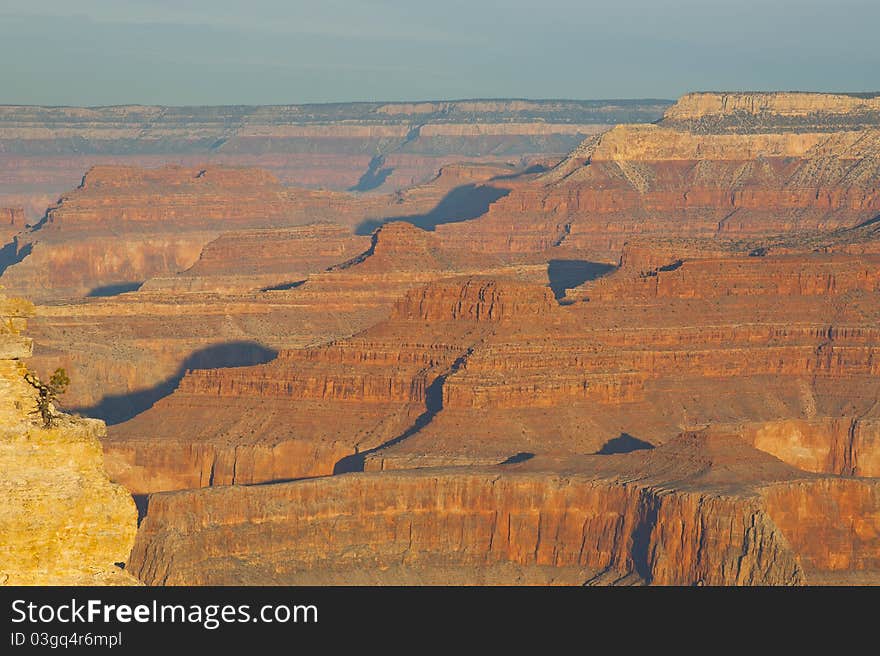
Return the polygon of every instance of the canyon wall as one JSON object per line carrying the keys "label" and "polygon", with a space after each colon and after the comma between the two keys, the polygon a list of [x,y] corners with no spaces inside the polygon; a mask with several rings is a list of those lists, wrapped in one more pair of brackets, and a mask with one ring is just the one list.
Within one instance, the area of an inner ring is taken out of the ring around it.
{"label": "canyon wall", "polygon": [[[430,229],[437,222],[457,220],[459,215],[480,211],[489,200],[506,194],[505,180],[492,180],[517,171],[505,166],[461,165],[445,167],[430,183],[393,194],[363,194],[295,189],[282,186],[272,174],[258,169],[165,166],[157,169],[122,167],[94,167],[87,172],[78,188],[62,196],[40,223],[21,233],[1,272],[4,286],[42,301],[109,295],[137,288],[149,278],[166,278],[185,271],[197,263],[205,246],[224,233],[252,229],[276,229],[282,232],[261,234],[268,242],[275,238],[290,239],[289,228],[323,222],[338,224],[362,237],[393,217],[405,217]],[[274,279],[263,276],[260,281],[268,286],[292,282],[288,275],[304,273],[342,260],[356,253],[358,240],[352,237],[337,259],[331,247],[326,257],[303,272],[292,261],[288,268],[274,267]],[[241,276],[241,253],[224,264]],[[261,249],[245,259],[255,264],[263,253]],[[180,282],[184,289],[193,282],[190,275]],[[212,249],[205,258],[221,255]],[[342,233],[334,237],[345,243]]]}
{"label": "canyon wall", "polygon": [[[529,464],[489,468],[446,468],[341,476],[278,485],[169,493],[151,496],[150,509],[129,563],[132,571],[149,584],[365,583],[370,584],[461,582],[474,584],[512,575],[533,583],[648,583],[664,585],[785,585],[834,580],[854,572],[875,577],[878,564],[877,482],[814,479],[746,446],[737,439],[686,435],[654,452],[582,458],[566,462],[561,470]],[[849,509],[830,510],[831,499],[845,497],[869,520],[856,527],[849,522]],[[785,501],[807,496],[813,503],[792,513]],[[811,541],[808,525],[832,539]]]}
{"label": "canyon wall", "polygon": [[[880,214],[880,115],[875,111],[876,99],[799,94],[781,100],[773,94],[755,94],[733,103],[708,93],[707,98],[687,96],[668,110],[663,120],[651,125],[620,125],[585,141],[564,160],[533,183],[513,187],[511,193],[493,203],[479,225],[440,226],[450,239],[478,243],[487,251],[534,252],[563,244],[599,261],[614,262],[625,242],[633,238],[748,239],[801,231],[835,231],[867,224]],[[700,121],[713,121],[714,114],[701,114],[694,106],[705,102],[720,108],[717,115],[736,124],[735,130],[709,129]],[[790,125],[785,122],[792,116],[809,118],[805,124]],[[867,107],[864,111],[846,108],[851,104]],[[683,117],[701,115],[699,122]]]}
{"label": "canyon wall", "polygon": [[124,165],[154,168],[171,162],[189,167],[204,166],[260,167],[271,171],[286,185],[340,190],[354,188],[393,191],[430,180],[442,166],[465,159],[501,162],[539,162],[548,156],[562,156],[582,138],[619,122],[650,121],[660,118],[669,101],[506,101],[502,100],[411,103],[349,103],[321,105],[186,107],[131,106],[85,108],[63,107],[3,106],[0,116],[0,205],[23,207],[34,224],[50,204],[79,181],[84,171],[95,165]]}

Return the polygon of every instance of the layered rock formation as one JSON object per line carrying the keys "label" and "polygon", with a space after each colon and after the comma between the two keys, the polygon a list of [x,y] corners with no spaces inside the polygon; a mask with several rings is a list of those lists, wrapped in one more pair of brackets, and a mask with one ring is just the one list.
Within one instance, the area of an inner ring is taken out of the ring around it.
{"label": "layered rock formation", "polygon": [[341,190],[350,188],[396,190],[431,179],[442,166],[468,158],[489,161],[529,161],[567,152],[583,137],[620,122],[652,121],[670,104],[666,101],[461,101],[416,103],[361,103],[260,107],[167,107],[133,106],[96,108],[3,106],[0,115],[0,205],[25,206],[33,223],[62,192],[74,186],[88,168],[99,164],[157,167],[170,162],[188,166],[255,166],[270,170],[285,184]]}
{"label": "layered rock formation", "polygon": [[[43,221],[29,231],[16,246],[18,255],[1,274],[6,288],[27,293],[40,301],[88,295],[103,296],[136,289],[150,277],[166,277],[185,270],[196,263],[204,246],[224,232],[245,229],[283,228],[329,220],[366,233],[392,217],[405,216],[428,226],[485,209],[486,202],[506,194],[503,180],[496,184],[478,184],[514,170],[508,167],[478,166],[448,167],[430,183],[393,195],[366,195],[284,188],[270,173],[256,169],[192,168],[169,166],[155,169],[96,167],[87,172],[81,185],[48,210]],[[287,271],[278,271],[277,284],[291,282],[285,275],[301,273],[295,266]],[[227,263],[236,272],[240,267],[241,253]],[[343,256],[356,248],[354,239]],[[274,239],[272,233],[263,233],[267,241]]]}
{"label": "layered rock formation", "polygon": [[[522,185],[494,204],[480,225],[457,226],[453,238],[483,243],[485,250],[539,251],[561,243],[604,261],[615,261],[624,242],[636,235],[648,238],[752,238],[796,231],[850,229],[880,216],[880,120],[874,109],[854,114],[843,112],[836,97],[795,94],[784,104],[773,96],[757,94],[748,101],[741,99],[724,120],[753,108],[748,120],[736,119],[737,130],[710,130],[682,117],[694,115],[693,98],[687,97],[670,109],[657,125],[622,125],[583,143],[562,163],[542,177],[543,184]],[[796,129],[786,124],[789,116],[808,116],[810,121]],[[846,98],[854,104],[876,104],[876,99]],[[711,96],[700,101],[722,106],[722,99]],[[829,110],[820,112],[815,108],[825,99]]]}
{"label": "layered rock formation", "polygon": [[[258,367],[189,371],[173,394],[132,420],[116,427],[105,444],[111,475],[138,494],[157,490],[240,483],[254,483],[329,474],[347,468],[362,468],[363,453],[406,437],[414,427],[426,423],[440,408],[443,381],[462,366],[478,341],[485,338],[495,323],[512,320],[524,312],[535,315],[548,311],[555,303],[549,289],[512,282],[500,285],[492,279],[471,279],[415,289],[395,304],[390,319],[351,338],[304,350],[282,350],[272,362]],[[445,332],[417,328],[435,324]]]}
{"label": "layered rock formation", "polygon": [[741,92],[737,93],[693,93],[683,96],[664,115],[664,123],[681,125],[707,132],[721,132],[734,133],[755,130],[774,131],[778,130],[815,131],[826,132],[874,127],[880,122],[880,93],[831,94],[796,92],[756,93]]}
{"label": "layered rock formation", "polygon": [[[447,468],[341,476],[279,485],[155,494],[130,561],[130,569],[149,584],[207,584],[474,583],[518,581],[536,583],[646,583],[684,585],[787,585],[811,582],[876,580],[878,569],[878,482],[822,478],[805,474],[743,444],[738,438],[687,434],[654,451],[485,468]],[[854,514],[865,521],[853,524]]]}
{"label": "layered rock formation", "polygon": [[196,263],[174,276],[150,278],[140,289],[146,291],[195,292],[237,292],[281,290],[301,284],[311,275],[353,258],[369,248],[370,238],[365,235],[355,235],[344,226],[328,223],[318,223],[286,229],[262,229],[225,232],[204,246]]}
{"label": "layered rock formation", "polygon": [[137,516],[133,500],[124,488],[110,482],[104,471],[100,440],[106,433],[100,421],[59,416],[52,428],[44,428],[31,414],[36,402],[36,391],[25,382],[23,359],[29,356],[32,346],[31,340],[20,335],[26,318],[34,311],[31,304],[0,296],[0,454],[3,464],[0,483],[0,585],[65,585],[132,584],[136,581],[120,569],[127,559],[134,540]]}
{"label": "layered rock formation", "polygon": [[[167,376],[138,416],[120,416],[104,441],[108,471],[134,493],[151,497],[129,568],[147,583],[549,583],[777,584],[877,582],[880,319],[880,158],[872,97],[708,94],[682,99],[658,125],[621,126],[586,141],[550,172],[466,166],[446,169],[434,183],[389,196],[339,196],[345,222],[371,237],[324,224],[236,230],[210,241],[190,270],[149,280],[137,293],[45,307],[42,366],[75,362],[72,344],[92,359],[76,361],[87,373],[91,403],[107,388],[132,393]],[[205,344],[242,350],[227,369],[207,351],[201,361],[186,358]],[[478,198],[477,211],[456,199],[462,189]],[[101,188],[94,188],[89,207],[103,207]],[[241,263],[244,248],[260,260]],[[139,363],[130,374],[118,362]]]}
{"label": "layered rock formation", "polygon": [[24,229],[25,225],[25,217],[23,208],[10,208],[0,207],[0,240],[5,245],[10,242],[15,235]]}

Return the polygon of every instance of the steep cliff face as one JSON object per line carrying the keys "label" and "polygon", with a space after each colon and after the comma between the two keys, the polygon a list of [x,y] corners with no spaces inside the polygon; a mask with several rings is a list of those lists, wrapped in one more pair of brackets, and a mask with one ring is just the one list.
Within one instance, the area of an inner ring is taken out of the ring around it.
{"label": "steep cliff face", "polygon": [[850,417],[824,417],[779,419],[775,421],[747,423],[725,428],[740,434],[743,439],[757,448],[774,455],[784,461],[805,471],[835,474],[843,476],[877,477],[880,470],[878,441],[880,437],[880,424],[877,420],[875,407]]}
{"label": "steep cliff face", "polygon": [[350,230],[338,224],[318,223],[287,229],[268,229],[225,232],[204,246],[195,264],[177,275],[151,278],[140,289],[144,291],[183,292],[248,292],[292,288],[313,274],[360,254],[369,247],[369,236],[353,235]]}
{"label": "steep cliff face", "polygon": [[855,129],[880,124],[880,94],[841,94],[776,92],[762,93],[746,93],[691,93],[682,97],[664,113],[662,124],[674,124],[704,131],[738,132],[757,128],[799,130],[816,129],[822,131],[829,131],[841,129]]}
{"label": "steep cliff face", "polygon": [[15,235],[24,229],[25,223],[25,217],[23,208],[14,208],[0,207],[0,241],[4,246],[11,241]]}
{"label": "steep cliff face", "polygon": [[[351,475],[252,488],[224,488],[153,495],[129,565],[147,584],[318,583],[482,582],[603,583],[639,581],[663,585],[742,584],[785,585],[823,581],[854,571],[875,581],[879,562],[876,550],[877,523],[873,519],[853,527],[848,506],[831,511],[834,500],[848,498],[862,517],[876,517],[877,482],[810,478],[731,437],[708,437],[690,434],[652,452],[529,463],[490,468],[447,468]],[[786,512],[786,500],[807,495],[811,505]],[[830,540],[815,542],[806,536],[817,521]]]}
{"label": "steep cliff face", "polygon": [[0,531],[0,584],[19,585],[61,585],[132,584],[136,581],[117,567],[128,558],[136,531],[137,513],[132,498],[124,488],[110,482],[103,470],[103,457],[100,442],[105,433],[104,425],[99,421],[60,416],[52,428],[44,428],[30,413],[35,408],[36,392],[24,380],[24,359],[30,355],[31,341],[20,335],[25,319],[32,311],[30,304],[0,296],[0,457],[4,465],[0,478]]}
{"label": "steep cliff face", "polygon": [[530,284],[474,278],[464,280],[454,279],[429,285],[409,292],[396,303],[392,312],[392,318],[417,321],[436,322],[461,321],[492,322],[518,320],[529,320],[534,317],[551,314],[556,305],[551,289]]}
{"label": "steep cliff face", "polygon": [[536,184],[514,186],[510,194],[494,203],[479,225],[443,226],[450,239],[475,242],[487,251],[528,252],[563,244],[606,262],[615,260],[625,240],[637,236],[652,238],[751,238],[795,231],[850,229],[880,215],[880,119],[876,99],[816,94],[766,95],[708,94],[686,98],[668,110],[665,118],[656,125],[621,125],[585,141],[557,166],[539,178]]}

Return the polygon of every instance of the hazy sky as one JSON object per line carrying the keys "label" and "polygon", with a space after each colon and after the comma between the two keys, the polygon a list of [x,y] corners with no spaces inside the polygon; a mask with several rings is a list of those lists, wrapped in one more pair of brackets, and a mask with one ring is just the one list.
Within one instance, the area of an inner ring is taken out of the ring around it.
{"label": "hazy sky", "polygon": [[256,104],[336,101],[511,97],[542,98],[673,98],[689,90],[782,89],[854,91],[880,90],[880,48],[877,44],[880,9],[879,0],[541,0],[369,0],[0,0],[0,104]]}

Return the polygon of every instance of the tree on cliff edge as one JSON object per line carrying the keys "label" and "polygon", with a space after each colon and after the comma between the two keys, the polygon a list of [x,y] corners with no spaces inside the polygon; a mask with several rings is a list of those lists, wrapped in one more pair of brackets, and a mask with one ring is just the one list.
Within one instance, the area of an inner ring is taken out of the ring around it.
{"label": "tree on cliff edge", "polygon": [[69,379],[64,368],[57,368],[47,383],[42,382],[34,372],[27,371],[23,374],[26,382],[37,390],[38,394],[35,408],[31,414],[40,415],[44,428],[52,427],[55,418],[54,405],[59,395],[63,394],[70,383]]}

